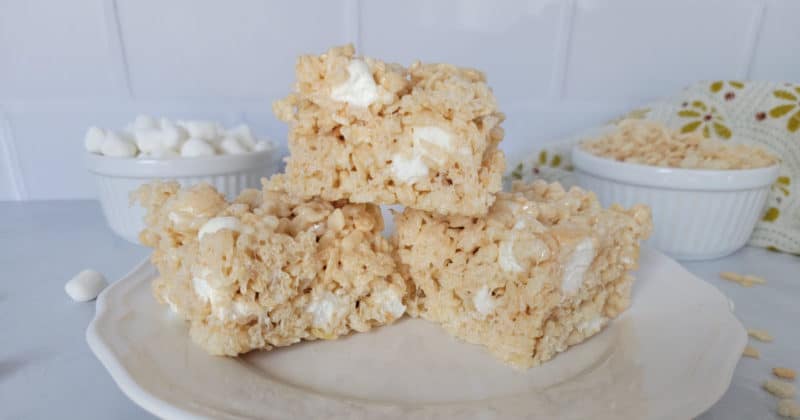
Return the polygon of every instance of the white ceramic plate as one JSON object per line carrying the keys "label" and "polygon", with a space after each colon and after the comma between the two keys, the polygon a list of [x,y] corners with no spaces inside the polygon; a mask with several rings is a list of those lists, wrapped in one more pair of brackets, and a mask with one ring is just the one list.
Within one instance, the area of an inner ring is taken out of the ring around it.
{"label": "white ceramic plate", "polygon": [[163,418],[384,418],[530,418],[656,419],[691,418],[706,410],[724,394],[746,342],[746,331],[731,312],[729,301],[717,289],[694,276],[669,258],[653,250],[643,249],[641,267],[634,289],[633,306],[598,335],[541,366],[520,373],[493,359],[482,347],[459,342],[428,321],[406,319],[388,327],[334,341],[309,342],[267,352],[258,352],[239,358],[210,357],[190,342],[184,324],[151,298],[150,281],[157,271],[147,262],[106,290],[97,301],[97,313],[87,332],[88,344],[126,395],[147,410]]}

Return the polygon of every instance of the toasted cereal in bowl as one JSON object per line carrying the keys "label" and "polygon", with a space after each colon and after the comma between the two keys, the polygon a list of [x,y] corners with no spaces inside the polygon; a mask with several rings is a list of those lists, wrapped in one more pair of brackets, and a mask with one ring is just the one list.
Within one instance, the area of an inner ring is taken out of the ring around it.
{"label": "toasted cereal in bowl", "polygon": [[649,244],[679,259],[696,260],[716,258],[732,253],[744,245],[752,232],[765,204],[770,187],[778,176],[779,162],[777,157],[758,147],[706,138],[702,134],[673,131],[657,121],[626,120],[595,138],[586,140],[573,147],[572,159],[578,184],[582,187],[594,191],[605,206],[616,203],[628,206],[638,203],[648,204],[652,209],[655,228]]}
{"label": "toasted cereal in bowl", "polygon": [[732,144],[711,138],[707,138],[698,132],[683,133],[671,130],[659,122],[629,119],[619,123],[617,129],[598,138],[586,141],[581,144],[582,149],[596,156],[608,158],[623,162],[662,167],[692,169],[727,170],[760,168],[775,165],[778,159],[760,148],[742,144]]}

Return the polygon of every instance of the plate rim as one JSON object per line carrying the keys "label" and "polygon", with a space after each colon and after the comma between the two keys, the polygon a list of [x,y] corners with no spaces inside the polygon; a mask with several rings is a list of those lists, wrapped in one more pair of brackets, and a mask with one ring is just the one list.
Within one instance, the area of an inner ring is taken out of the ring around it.
{"label": "plate rim", "polygon": [[139,282],[138,275],[152,267],[149,255],[121,278],[102,291],[96,301],[96,308],[94,317],[87,328],[85,335],[89,347],[123,393],[136,404],[151,414],[161,418],[204,419],[200,415],[173,405],[155,395],[137,382],[125,367],[102,336],[99,324],[103,318],[109,316],[110,301],[114,296],[111,291],[124,288],[130,289]]}

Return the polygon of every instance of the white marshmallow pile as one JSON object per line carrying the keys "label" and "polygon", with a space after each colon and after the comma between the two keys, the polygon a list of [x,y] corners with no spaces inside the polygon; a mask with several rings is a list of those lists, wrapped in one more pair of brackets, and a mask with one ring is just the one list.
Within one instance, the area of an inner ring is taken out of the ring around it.
{"label": "white marshmallow pile", "polygon": [[88,152],[113,157],[131,157],[165,159],[179,157],[197,157],[230,154],[241,154],[268,150],[273,148],[273,144],[268,140],[257,140],[247,125],[240,125],[227,130],[217,122],[207,121],[171,121],[163,117],[157,121],[153,118],[145,115],[140,115],[122,131],[108,130],[96,127],[89,127],[85,137],[85,147]]}
{"label": "white marshmallow pile", "polygon": [[65,292],[75,301],[80,302],[85,302],[95,299],[99,294],[108,284],[104,276],[95,270],[88,269],[82,271],[65,284]]}

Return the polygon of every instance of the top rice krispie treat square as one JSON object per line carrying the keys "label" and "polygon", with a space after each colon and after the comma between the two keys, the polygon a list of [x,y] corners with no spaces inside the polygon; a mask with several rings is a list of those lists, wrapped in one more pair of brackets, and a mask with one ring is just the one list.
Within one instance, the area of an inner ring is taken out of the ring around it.
{"label": "top rice krispie treat square", "polygon": [[501,186],[501,177],[505,167],[504,155],[496,148],[504,136],[500,124],[504,119],[482,72],[445,64],[412,64],[408,69],[369,58],[356,58],[352,45],[333,49],[319,56],[303,56],[298,60],[295,92],[274,104],[274,112],[280,119],[289,123],[289,146],[291,154],[287,161],[286,173],[275,178],[291,193],[304,197],[319,196],[326,200],[347,199],[356,203],[396,204],[442,214],[481,215],[487,212]]}

